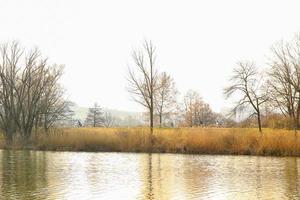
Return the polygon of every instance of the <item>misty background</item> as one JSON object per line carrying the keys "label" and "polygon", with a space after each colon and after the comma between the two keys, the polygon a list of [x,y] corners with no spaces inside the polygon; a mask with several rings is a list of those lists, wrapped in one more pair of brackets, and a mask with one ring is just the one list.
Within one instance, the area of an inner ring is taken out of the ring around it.
{"label": "misty background", "polygon": [[157,68],[161,71],[166,71],[174,78],[179,93],[179,102],[186,91],[190,89],[197,91],[215,112],[225,112],[231,105],[231,101],[226,101],[223,95],[223,89],[237,60],[246,58],[255,60],[258,66],[262,68],[266,67],[268,62],[268,55],[271,45],[282,39],[290,38],[299,30],[298,21],[300,17],[298,1],[192,1],[142,1],[138,0],[120,1],[100,1],[92,0],[88,1],[32,0],[26,1],[8,0],[0,0],[0,21],[1,27],[0,38],[1,42],[16,40],[20,41],[24,46],[31,47],[37,46],[43,54],[48,56],[50,63],[54,62],[65,65],[65,72],[62,81],[69,99],[76,103],[75,112],[75,117],[83,119],[88,109],[96,102],[115,116],[124,124],[128,120],[133,124],[141,122],[141,112],[145,110],[133,101],[126,89],[127,82],[126,77],[128,69],[132,64],[131,54],[134,49],[138,48],[145,38],[153,41],[157,48]]}

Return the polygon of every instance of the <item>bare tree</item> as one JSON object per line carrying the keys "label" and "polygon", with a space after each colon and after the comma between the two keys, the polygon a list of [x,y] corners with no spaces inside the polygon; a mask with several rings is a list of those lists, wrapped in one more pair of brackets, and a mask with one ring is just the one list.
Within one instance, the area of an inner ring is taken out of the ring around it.
{"label": "bare tree", "polygon": [[[7,141],[11,141],[14,135],[18,132],[25,143],[31,135],[34,128],[37,127],[37,122],[40,118],[41,112],[43,110],[55,99],[56,102],[63,102],[63,91],[58,82],[60,78],[62,70],[59,70],[54,66],[47,65],[47,60],[42,57],[37,48],[31,51],[25,51],[18,42],[13,42],[11,43],[3,44],[0,49],[1,56],[0,67],[0,103],[1,107],[0,116],[0,121],[1,127],[5,134]],[[46,109],[54,115],[58,116],[62,113],[61,109],[58,109],[58,104],[54,104],[55,106],[51,105],[51,109]],[[47,96],[52,98],[44,98]]]}
{"label": "bare tree", "polygon": [[260,78],[254,63],[248,61],[244,62],[238,62],[236,68],[234,68],[233,74],[230,80],[231,82],[230,86],[224,89],[224,93],[227,99],[234,94],[239,94],[240,96],[239,100],[234,104],[236,104],[232,111],[233,114],[237,114],[239,112],[245,111],[246,109],[251,108],[251,113],[249,117],[255,115],[257,118],[258,128],[260,132],[262,132],[261,121],[261,105],[266,102],[268,98],[266,94],[262,89],[262,79]]}
{"label": "bare tree", "polygon": [[155,93],[154,98],[155,110],[158,116],[159,120],[159,126],[162,127],[163,122],[163,118],[167,118],[169,116],[174,112],[176,108],[177,99],[177,92],[173,78],[165,72],[162,72],[158,77],[157,86],[157,90]]}
{"label": "bare tree", "polygon": [[292,123],[292,125],[295,130],[299,128],[300,106],[300,33],[290,42],[281,42],[276,45],[272,48],[273,57],[271,63],[271,69],[269,73],[269,77],[268,86],[271,88],[269,93],[274,107],[282,113],[285,117],[289,118]]}
{"label": "bare tree", "polygon": [[89,110],[86,118],[85,123],[86,126],[99,127],[103,127],[104,125],[104,120],[102,108],[96,103],[95,103],[93,107],[89,108]]}
{"label": "bare tree", "polygon": [[73,111],[71,109],[73,103],[64,99],[64,89],[60,86],[58,82],[63,72],[64,66],[60,66],[54,65],[51,69],[47,69],[45,77],[46,77],[44,89],[41,94],[39,102],[39,108],[37,111],[38,118],[36,121],[36,125],[43,127],[46,132],[48,132],[49,128],[53,126],[55,122],[66,119],[73,115]]}
{"label": "bare tree", "polygon": [[203,100],[202,99],[196,91],[189,90],[184,97],[184,118],[187,125],[191,127],[194,125],[195,125],[195,108],[197,104],[201,104],[199,103]]}
{"label": "bare tree", "polygon": [[112,116],[111,112],[107,111],[105,111],[104,114],[104,120],[103,122],[104,126],[108,128],[109,127],[110,127],[114,126],[115,122],[115,118]]}
{"label": "bare tree", "polygon": [[214,112],[212,110],[209,104],[204,102],[201,106],[200,104],[200,108],[198,108],[198,114],[196,119],[197,119],[196,121],[198,124],[203,126],[214,125],[216,124],[216,116]]}
{"label": "bare tree", "polygon": [[[74,118],[75,114],[74,110],[73,110],[75,103],[70,101],[66,101],[66,100],[61,102],[57,108],[50,112],[46,118],[43,113],[42,115],[41,113],[40,121],[37,122],[38,126],[39,127],[43,127],[46,133],[48,133],[51,127],[81,127],[82,125],[79,119]],[[58,112],[59,114],[55,113]],[[48,121],[43,121],[46,120]]]}
{"label": "bare tree", "polygon": [[133,58],[135,66],[134,68],[129,69],[128,84],[128,90],[132,95],[133,100],[145,107],[149,113],[150,122],[149,127],[150,125],[150,136],[152,139],[154,120],[154,96],[157,89],[157,72],[155,68],[155,47],[151,41],[145,41],[142,49],[133,52]]}
{"label": "bare tree", "polygon": [[16,90],[17,102],[16,101],[17,108],[15,109],[19,111],[19,116],[16,115],[16,120],[19,131],[25,142],[29,138],[36,123],[40,115],[44,116],[43,122],[45,130],[47,131],[59,117],[63,114],[65,106],[65,101],[63,97],[64,92],[58,82],[61,76],[63,68],[62,66],[48,66],[46,60],[42,58],[39,51],[36,49],[26,56],[25,63],[25,67],[20,74],[20,76]]}
{"label": "bare tree", "polygon": [[210,108],[209,104],[205,103],[197,92],[192,90],[189,90],[184,97],[184,118],[186,125],[191,126],[189,127],[196,126],[206,126],[210,124],[214,124],[215,122],[215,115],[211,109]]}
{"label": "bare tree", "polygon": [[1,45],[0,50],[1,54],[0,73],[0,104],[1,108],[0,113],[0,119],[1,117],[0,124],[2,130],[3,130],[6,141],[9,145],[11,143],[13,138],[16,133],[17,127],[15,120],[19,113],[16,108],[16,92],[15,88],[17,87],[17,75],[20,70],[17,65],[20,59],[24,52],[17,42],[14,42],[10,44],[6,43]]}

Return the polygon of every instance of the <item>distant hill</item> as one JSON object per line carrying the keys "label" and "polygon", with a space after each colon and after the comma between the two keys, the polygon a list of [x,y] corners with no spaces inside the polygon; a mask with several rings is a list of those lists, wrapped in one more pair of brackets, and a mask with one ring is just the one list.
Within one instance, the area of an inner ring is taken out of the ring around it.
{"label": "distant hill", "polygon": [[[103,110],[111,113],[111,114],[115,119],[115,125],[118,126],[137,126],[142,125],[144,124],[143,117],[143,113],[137,112],[133,112],[125,111],[110,109],[105,109]],[[75,112],[74,118],[77,119],[84,121],[88,112],[88,108],[86,107],[75,106],[71,109]]]}

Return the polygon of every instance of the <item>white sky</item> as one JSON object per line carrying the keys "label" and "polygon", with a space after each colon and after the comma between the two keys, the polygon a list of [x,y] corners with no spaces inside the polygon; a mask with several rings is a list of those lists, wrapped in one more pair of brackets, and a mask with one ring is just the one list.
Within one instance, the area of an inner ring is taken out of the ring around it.
{"label": "white sky", "polygon": [[127,65],[131,60],[131,52],[134,47],[138,47],[145,38],[152,40],[157,47],[158,59],[157,63],[160,70],[169,72],[174,78],[180,91],[183,95],[188,89],[193,89],[199,92],[215,111],[220,111],[228,107],[222,93],[224,87],[237,60],[242,59],[253,59],[263,67],[266,62],[270,47],[276,41],[291,37],[300,30],[300,1],[243,1],[239,0],[233,1],[198,1],[184,0],[180,1],[170,0],[125,0],[90,1],[86,0],[26,0],[0,0],[0,41],[18,40],[27,47],[38,46],[44,55],[48,56],[51,62],[66,65],[63,83],[68,92],[70,99],[82,106],[90,106],[96,101],[105,107],[122,110],[135,111],[142,110],[140,106],[131,100],[126,88]]}

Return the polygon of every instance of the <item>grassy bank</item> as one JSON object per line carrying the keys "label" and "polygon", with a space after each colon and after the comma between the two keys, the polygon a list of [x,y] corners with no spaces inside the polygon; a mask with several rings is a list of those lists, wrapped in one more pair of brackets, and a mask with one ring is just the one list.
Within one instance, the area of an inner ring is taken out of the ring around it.
{"label": "grassy bank", "polygon": [[[152,148],[152,152],[181,153],[214,154],[260,155],[295,156],[300,156],[300,134],[296,139],[294,131],[280,130],[264,129],[262,135],[255,129],[219,128],[183,128],[181,129],[155,129],[153,140],[154,144]],[[53,131],[47,136],[42,133],[32,138],[31,145],[26,148],[37,150],[72,151],[105,151],[128,152],[150,152],[150,142],[147,128],[143,128],[71,128],[69,129],[60,129]],[[3,141],[0,144],[0,148],[6,148]],[[15,144],[13,148],[20,148],[19,144]]]}

